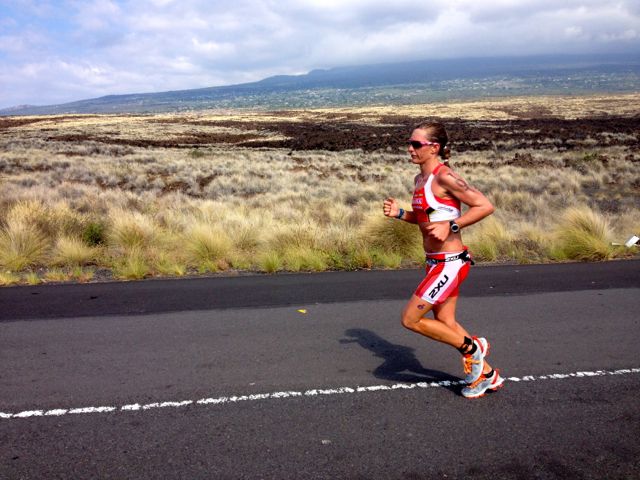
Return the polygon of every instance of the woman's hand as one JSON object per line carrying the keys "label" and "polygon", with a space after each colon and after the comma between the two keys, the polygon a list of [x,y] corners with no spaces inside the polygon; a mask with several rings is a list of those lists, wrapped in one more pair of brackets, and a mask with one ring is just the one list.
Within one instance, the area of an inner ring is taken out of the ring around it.
{"label": "woman's hand", "polygon": [[394,198],[388,197],[390,198],[385,199],[383,203],[383,212],[385,216],[390,217],[396,217],[400,211],[397,203]]}
{"label": "woman's hand", "polygon": [[450,233],[450,226],[449,222],[431,222],[424,227],[428,235],[432,237],[441,242],[444,242],[448,237]]}

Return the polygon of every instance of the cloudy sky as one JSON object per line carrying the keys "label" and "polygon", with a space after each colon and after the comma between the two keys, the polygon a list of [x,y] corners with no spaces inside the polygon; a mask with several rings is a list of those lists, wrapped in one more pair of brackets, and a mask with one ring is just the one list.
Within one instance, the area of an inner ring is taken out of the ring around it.
{"label": "cloudy sky", "polygon": [[53,104],[105,95],[196,88],[253,81],[275,74],[299,74],[317,68],[421,59],[562,53],[640,53],[640,0],[493,0],[486,2],[475,0],[261,0],[0,0],[0,108],[21,104]]}

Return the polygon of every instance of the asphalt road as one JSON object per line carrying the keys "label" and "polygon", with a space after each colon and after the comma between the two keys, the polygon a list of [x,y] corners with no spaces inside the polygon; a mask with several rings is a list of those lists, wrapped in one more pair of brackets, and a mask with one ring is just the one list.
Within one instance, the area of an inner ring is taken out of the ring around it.
{"label": "asphalt road", "polygon": [[406,331],[399,324],[399,310],[421,276],[417,271],[235,277],[191,280],[9,288],[0,289],[0,478],[10,478],[235,478],[374,478],[378,479],[459,478],[640,478],[640,361],[636,355],[640,328],[640,261],[473,269],[463,289],[458,318],[472,332],[486,336],[492,343],[490,360],[509,379],[502,390],[474,401],[459,395],[460,361],[456,351]]}

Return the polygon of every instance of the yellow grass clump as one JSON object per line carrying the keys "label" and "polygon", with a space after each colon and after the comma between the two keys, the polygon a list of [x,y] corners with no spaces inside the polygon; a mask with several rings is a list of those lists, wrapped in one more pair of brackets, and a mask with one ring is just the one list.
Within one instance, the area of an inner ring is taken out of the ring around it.
{"label": "yellow grass clump", "polygon": [[155,252],[152,255],[153,259],[152,264],[153,269],[162,275],[171,276],[184,276],[187,272],[187,267],[186,262],[181,259],[182,255],[177,254],[173,255],[169,253],[160,251],[162,252]]}
{"label": "yellow grass clump", "polygon": [[400,253],[386,250],[388,251],[377,249],[373,249],[371,253],[373,266],[381,268],[390,269],[395,269],[400,267],[402,263],[403,259],[403,255]]}
{"label": "yellow grass clump", "polygon": [[113,272],[115,277],[124,280],[137,280],[145,278],[151,274],[151,269],[141,248],[137,247],[132,247],[123,256],[116,259],[113,265]]}
{"label": "yellow grass clump", "polygon": [[465,240],[473,254],[475,258],[481,261],[492,261],[503,260],[515,254],[515,240],[514,236],[507,228],[504,222],[494,215],[473,226],[473,230],[465,233]]}
{"label": "yellow grass clump", "polygon": [[277,252],[271,251],[264,251],[257,255],[256,262],[259,270],[266,273],[275,273],[284,269],[284,263],[282,258]]}
{"label": "yellow grass clump", "polygon": [[54,267],[47,270],[44,276],[45,281],[50,282],[62,282],[70,280],[72,277],[69,273],[58,267]]}
{"label": "yellow grass clump", "polygon": [[81,239],[66,236],[62,236],[57,241],[53,253],[53,261],[56,265],[69,266],[80,266],[89,264],[95,261],[97,254],[97,249],[86,245]]}
{"label": "yellow grass clump", "polygon": [[209,271],[213,272],[227,269],[229,265],[227,256],[231,253],[232,243],[231,239],[224,230],[218,227],[206,224],[196,224],[190,228],[185,237],[185,245],[189,260],[198,267],[199,270],[204,272]]}
{"label": "yellow grass clump", "polygon": [[404,258],[419,259],[424,259],[422,243],[422,238],[417,226],[409,223],[385,217],[379,212],[369,217],[363,228],[364,240],[373,248],[379,250],[378,257],[384,252],[392,252],[399,255]]}
{"label": "yellow grass clump", "polygon": [[153,245],[159,237],[160,232],[159,227],[150,216],[136,211],[127,211],[118,209],[109,213],[109,217],[110,223],[110,227],[108,236],[110,245],[114,247],[119,247],[125,250],[134,249],[141,249]]}
{"label": "yellow grass clump", "polygon": [[4,228],[0,229],[0,268],[16,272],[24,269],[28,267],[37,265],[43,262],[49,246],[48,239],[35,227],[24,222],[15,221],[10,223]]}
{"label": "yellow grass clump", "polygon": [[267,240],[268,247],[281,254],[284,254],[285,250],[293,248],[315,248],[317,244],[318,232],[321,228],[308,219],[301,219],[296,221],[278,224],[274,225]]}
{"label": "yellow grass clump", "polygon": [[556,234],[557,240],[554,251],[556,258],[563,259],[586,261],[598,261],[610,259],[613,255],[613,249],[611,245],[612,232],[609,225],[604,216],[587,207],[571,207],[564,212],[557,227]]}
{"label": "yellow grass clump", "polygon": [[6,223],[10,224],[21,223],[34,227],[46,237],[53,239],[60,235],[73,234],[81,231],[84,220],[84,216],[71,208],[65,201],[61,201],[48,205],[42,200],[27,199],[16,203],[8,210],[6,217]]}
{"label": "yellow grass clump", "polygon": [[24,276],[25,282],[29,285],[38,285],[42,283],[42,279],[39,277],[37,273],[33,272],[29,272]]}
{"label": "yellow grass clump", "polygon": [[0,286],[8,286],[17,284],[20,282],[21,278],[20,276],[12,272],[8,271],[2,271],[4,272],[0,272]]}
{"label": "yellow grass clump", "polygon": [[550,257],[550,253],[553,243],[553,236],[549,232],[545,232],[541,226],[534,223],[522,222],[512,222],[512,227],[515,231],[514,238],[514,259],[520,264],[543,263],[547,262]]}
{"label": "yellow grass clump", "polygon": [[95,273],[93,269],[87,269],[80,266],[74,266],[71,271],[71,278],[81,283],[90,282],[94,277]]}

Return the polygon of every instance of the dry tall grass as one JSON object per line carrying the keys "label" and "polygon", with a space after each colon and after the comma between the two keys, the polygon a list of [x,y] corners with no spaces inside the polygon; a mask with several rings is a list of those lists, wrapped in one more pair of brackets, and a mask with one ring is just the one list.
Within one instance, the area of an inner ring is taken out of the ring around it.
{"label": "dry tall grass", "polygon": [[87,265],[93,263],[99,254],[97,249],[86,244],[82,239],[71,237],[63,236],[58,238],[55,246],[52,252],[52,264],[70,267]]}
{"label": "dry tall grass", "polygon": [[[91,278],[95,271],[111,271],[116,278],[136,279],[154,275],[184,275],[191,272],[247,270],[267,272],[396,267],[421,264],[424,256],[417,227],[381,216],[381,199],[391,195],[408,205],[415,170],[402,150],[301,151],[273,148],[258,149],[213,143],[194,149],[179,145],[173,147],[124,145],[110,142],[158,141],[183,135],[238,135],[246,133],[268,138],[262,126],[284,121],[281,115],[239,114],[233,121],[250,124],[250,129],[209,125],[219,116],[205,113],[155,117],[93,117],[47,118],[7,130],[0,140],[0,285],[33,280],[34,271],[47,281]],[[623,243],[631,234],[640,232],[640,163],[635,145],[638,135],[616,134],[614,145],[599,147],[589,138],[575,141],[571,149],[559,150],[550,139],[541,147],[525,149],[502,131],[490,150],[458,152],[452,159],[453,167],[494,201],[498,213],[462,233],[478,260],[526,263],[565,260],[597,260],[632,254],[630,250],[612,250],[611,242]],[[512,104],[501,104],[502,114],[518,117],[540,105],[519,100]],[[358,112],[360,122],[375,124],[391,112],[378,108]],[[332,118],[339,110],[298,113],[301,118]],[[83,138],[107,136],[104,142]],[[601,101],[595,98],[586,113]],[[578,101],[566,100],[577,109]],[[453,104],[446,108],[459,112]],[[492,110],[485,104],[485,114]]]}
{"label": "dry tall grass", "polygon": [[613,236],[607,220],[601,215],[586,207],[573,207],[568,209],[563,213],[561,222],[556,231],[557,238],[556,249],[557,258],[564,259],[590,261],[607,260],[613,257],[614,251],[611,244]]}
{"label": "dry tall grass", "polygon": [[19,271],[44,263],[47,252],[49,246],[48,239],[39,231],[37,227],[24,221],[13,221],[5,226],[0,232],[0,268],[10,271]]}

